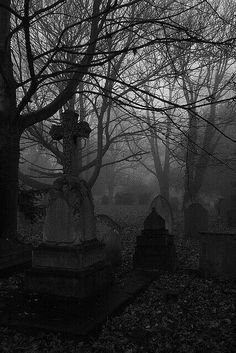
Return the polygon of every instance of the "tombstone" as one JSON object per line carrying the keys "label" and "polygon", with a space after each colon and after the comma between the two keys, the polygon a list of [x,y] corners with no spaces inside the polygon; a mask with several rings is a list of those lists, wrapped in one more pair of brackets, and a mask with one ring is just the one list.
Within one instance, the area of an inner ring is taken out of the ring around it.
{"label": "tombstone", "polygon": [[197,239],[199,232],[207,231],[208,229],[208,213],[206,209],[199,203],[193,203],[184,211],[185,233],[186,238]]}
{"label": "tombstone", "polygon": [[221,225],[226,226],[228,222],[227,221],[227,213],[228,211],[231,207],[231,200],[227,198],[220,198],[217,203],[216,206],[217,213],[219,221]]}
{"label": "tombstone", "polygon": [[177,261],[176,252],[174,241],[174,236],[169,233],[165,226],[165,220],[157,213],[155,208],[153,207],[151,212],[145,220],[143,229],[140,236],[137,236],[135,251],[133,262],[135,268],[146,270],[164,270],[172,272],[176,270],[177,265]]}
{"label": "tombstone", "polygon": [[216,277],[225,280],[236,280],[236,234],[230,233],[205,232],[201,232],[199,236],[200,248],[199,270],[204,277]]}
{"label": "tombstone", "polygon": [[227,223],[229,228],[235,228],[236,226],[236,209],[235,207],[227,211]]}
{"label": "tombstone", "polygon": [[[83,135],[83,131],[76,129],[75,133],[72,129],[71,136],[67,133],[67,138],[71,137],[71,146],[67,147],[67,153],[70,158],[65,165],[65,169],[66,173],[55,181],[51,190],[48,196],[48,205],[43,234],[43,243],[33,250],[32,259],[32,269],[26,273],[26,285],[28,290],[39,293],[67,297],[73,297],[77,299],[83,299],[95,295],[111,283],[110,268],[105,259],[105,245],[100,242],[96,236],[96,219],[94,213],[94,206],[90,188],[85,181],[80,179],[77,175],[78,162],[76,158],[77,142],[77,138]],[[54,128],[53,137],[56,133],[56,139],[63,138],[62,130]],[[67,119],[71,118],[67,111]],[[71,114],[74,120],[75,115]],[[84,135],[87,136],[87,129]]]}
{"label": "tombstone", "polygon": [[152,201],[149,208],[149,212],[151,212],[152,208],[154,207],[157,213],[165,220],[166,228],[170,233],[173,231],[173,216],[172,209],[170,203],[161,195],[157,195]]}
{"label": "tombstone", "polygon": [[109,217],[105,215],[97,215],[96,220],[97,218],[96,228],[97,226],[97,237],[105,246],[105,253],[106,259],[112,266],[112,268],[115,268],[121,265],[122,261],[122,257],[121,236],[121,230],[117,223],[115,222]]}
{"label": "tombstone", "polygon": [[94,208],[91,193],[85,181],[75,177],[63,177],[56,180],[53,185],[55,187],[49,192],[48,199],[48,206],[46,218],[44,226],[43,237],[44,242],[53,243],[76,244],[96,238],[96,219],[94,213]]}
{"label": "tombstone", "polygon": [[236,209],[233,200],[233,198],[221,198],[218,202],[217,206],[216,206],[218,214],[219,224],[220,222],[221,227],[225,228],[226,227],[230,228],[235,227],[236,227]]}

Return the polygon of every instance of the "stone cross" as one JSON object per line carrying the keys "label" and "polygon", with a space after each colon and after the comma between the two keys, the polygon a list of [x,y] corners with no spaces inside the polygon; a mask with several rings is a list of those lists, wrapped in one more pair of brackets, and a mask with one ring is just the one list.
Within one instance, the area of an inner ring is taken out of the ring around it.
{"label": "stone cross", "polygon": [[78,148],[79,150],[78,138],[88,138],[91,131],[88,123],[84,121],[78,122],[78,114],[71,110],[66,110],[62,115],[62,125],[52,125],[49,133],[53,139],[58,141],[63,139],[63,151],[64,157],[63,170],[64,174],[69,175],[78,176],[79,168],[79,162],[78,158],[79,154]]}
{"label": "stone cross", "polygon": [[87,122],[78,122],[78,114],[70,110],[66,110],[62,115],[62,125],[52,125],[50,133],[53,139],[58,141],[63,139],[63,149],[64,155],[63,176],[55,180],[48,196],[47,207],[47,214],[44,227],[43,238],[45,242],[64,243],[71,243],[75,244],[82,241],[91,240],[96,237],[96,220],[94,214],[94,208],[91,191],[86,182],[78,177],[79,171],[79,155],[78,151],[79,147],[78,138],[88,138],[91,130]]}

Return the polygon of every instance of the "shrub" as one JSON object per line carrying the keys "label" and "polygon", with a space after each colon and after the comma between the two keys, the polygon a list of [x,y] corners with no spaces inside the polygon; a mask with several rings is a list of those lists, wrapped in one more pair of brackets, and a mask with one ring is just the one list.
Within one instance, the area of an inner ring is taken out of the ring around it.
{"label": "shrub", "polygon": [[40,196],[41,192],[37,190],[23,190],[23,189],[19,191],[18,200],[18,207],[19,211],[23,213],[25,217],[31,221],[31,223],[35,223],[37,221],[38,217],[42,216],[42,212],[41,208],[36,205],[36,201],[38,201],[38,196]]}

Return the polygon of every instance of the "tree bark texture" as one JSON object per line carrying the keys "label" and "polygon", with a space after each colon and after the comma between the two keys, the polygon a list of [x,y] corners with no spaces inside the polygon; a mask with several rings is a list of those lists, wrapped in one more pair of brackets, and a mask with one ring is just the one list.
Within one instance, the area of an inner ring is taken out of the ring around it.
{"label": "tree bark texture", "polygon": [[20,133],[16,130],[9,129],[9,132],[7,142],[0,150],[0,196],[0,201],[1,205],[0,210],[0,238],[13,238],[16,236],[17,224],[17,208],[18,186],[18,175],[19,153],[19,149]]}
{"label": "tree bark texture", "polygon": [[72,75],[72,79],[68,81],[64,90],[58,94],[58,96],[46,106],[35,111],[25,113],[24,110],[30,100],[33,93],[34,89],[28,91],[18,106],[16,106],[16,83],[14,79],[11,56],[10,42],[11,38],[10,33],[10,10],[11,0],[0,0],[0,207],[0,237],[12,237],[16,236],[17,230],[17,208],[19,149],[20,137],[25,128],[27,128],[36,123],[47,119],[58,111],[74,94],[79,83],[88,71],[95,51],[99,30],[99,12],[100,0],[93,2],[93,9],[89,44],[85,54],[81,61],[81,65],[76,72]]}
{"label": "tree bark texture", "polygon": [[[12,237],[16,235],[17,223],[17,207],[18,185],[19,144],[21,132],[19,121],[16,120],[16,87],[13,75],[9,38],[9,30],[10,12],[0,6],[0,201],[1,205],[0,212],[0,237]],[[10,6],[10,1],[0,0],[0,5]]]}

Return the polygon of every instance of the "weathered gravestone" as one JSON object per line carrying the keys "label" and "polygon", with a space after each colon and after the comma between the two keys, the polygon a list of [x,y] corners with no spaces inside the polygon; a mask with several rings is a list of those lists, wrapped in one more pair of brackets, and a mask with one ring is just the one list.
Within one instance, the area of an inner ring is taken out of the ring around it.
{"label": "weathered gravestone", "polygon": [[151,212],[152,208],[155,208],[156,212],[165,220],[166,227],[169,232],[171,233],[173,230],[173,214],[172,209],[170,203],[161,195],[157,195],[152,201],[149,208],[149,212]]}
{"label": "weathered gravestone", "polygon": [[200,246],[200,251],[199,268],[201,273],[206,277],[216,277],[226,280],[224,279],[236,280],[236,234],[231,233],[201,232],[199,236]]}
{"label": "weathered gravestone", "polygon": [[174,241],[174,236],[168,233],[168,231],[165,227],[165,222],[163,218],[157,213],[154,207],[153,207],[151,212],[148,216],[144,222],[144,228],[140,236],[137,236],[135,252],[134,257],[134,267],[147,270],[165,270],[173,272],[176,268],[177,264],[176,251]]}
{"label": "weathered gravestone", "polygon": [[[76,176],[78,171],[77,148],[77,138],[87,136],[88,130],[87,125],[85,130],[76,124],[73,130],[73,126],[63,134],[57,132],[56,137],[58,139],[66,135],[69,140],[66,151],[70,159],[71,163],[67,162],[65,169],[66,173],[55,181],[48,197],[48,206],[43,235],[43,243],[33,250],[32,262],[33,268],[26,274],[26,284],[28,289],[34,292],[46,294],[52,294],[67,297],[74,297],[80,299],[86,298],[95,294],[110,283],[110,269],[105,259],[104,245],[96,238],[96,219],[94,213],[94,207],[90,189],[85,181],[80,179]],[[77,113],[66,111],[66,119],[77,120]],[[52,133],[55,139],[55,128]]]}
{"label": "weathered gravestone", "polygon": [[192,203],[184,212],[184,219],[185,225],[184,223],[185,229],[185,234],[186,238],[197,239],[199,232],[206,231],[208,230],[208,213],[207,211],[201,204],[197,203]]}
{"label": "weathered gravestone", "polygon": [[217,203],[216,206],[217,213],[220,226],[224,228],[225,227],[227,226],[228,220],[227,214],[230,209],[231,209],[231,200],[228,198],[220,198]]}
{"label": "weathered gravestone", "polygon": [[122,261],[121,240],[121,229],[118,224],[114,221],[108,216],[107,215],[99,214],[101,215],[96,215],[96,220],[97,236],[98,240],[105,244],[105,253],[106,259],[112,266],[114,268],[121,265]]}
{"label": "weathered gravestone", "polygon": [[218,215],[218,217],[221,229],[222,228],[231,228],[236,227],[236,209],[235,202],[233,198],[220,198],[218,202],[216,207]]}
{"label": "weathered gravestone", "polygon": [[234,208],[233,208],[229,210],[228,209],[227,215],[227,219],[228,227],[231,228],[235,228],[236,226],[236,207]]}

